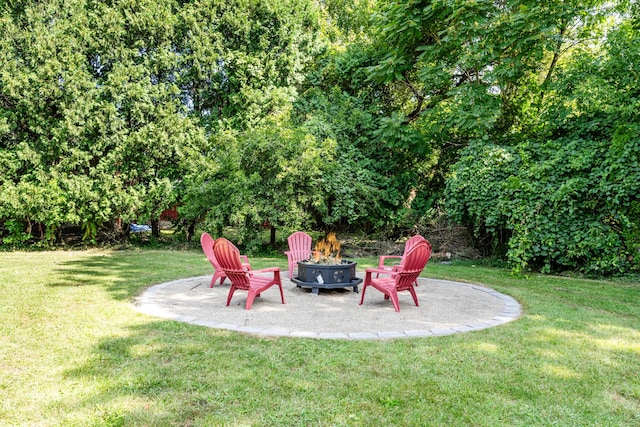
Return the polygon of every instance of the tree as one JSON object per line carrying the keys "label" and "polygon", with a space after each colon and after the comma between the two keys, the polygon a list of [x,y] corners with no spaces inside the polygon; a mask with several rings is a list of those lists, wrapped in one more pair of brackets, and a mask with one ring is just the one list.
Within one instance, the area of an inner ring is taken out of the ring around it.
{"label": "tree", "polygon": [[369,69],[372,80],[393,86],[397,94],[404,94],[404,99],[397,113],[402,124],[419,132],[421,142],[440,154],[430,183],[435,192],[443,188],[447,169],[458,159],[458,150],[474,140],[488,140],[509,144],[529,129],[535,119],[540,98],[552,76],[560,56],[571,44],[584,40],[593,28],[591,23],[601,16],[593,11],[597,1],[544,2],[498,1],[450,1],[411,0],[386,3],[375,16],[377,60]]}
{"label": "tree", "polygon": [[[325,2],[325,25],[324,34],[328,35],[326,48],[309,68],[300,96],[296,102],[296,121],[318,139],[333,138],[338,146],[336,164],[325,182],[325,202],[322,210],[317,213],[318,223],[335,227],[381,231],[394,235],[402,227],[406,212],[426,210],[429,206],[426,174],[434,154],[422,141],[420,131],[403,125],[401,115],[395,112],[403,108],[404,93],[393,86],[371,80],[369,69],[376,60],[371,44],[372,22],[367,18],[377,7],[376,2],[363,0],[349,3]],[[413,198],[413,210],[408,208]]]}
{"label": "tree", "polygon": [[637,196],[640,192],[640,129],[637,125],[640,72],[637,52],[640,39],[630,20],[626,20],[608,33],[606,43],[594,50],[585,50],[558,67],[556,79],[547,87],[549,95],[538,133],[511,146],[475,143],[463,150],[462,157],[453,169],[448,186],[449,211],[457,220],[474,226],[480,234],[505,237],[508,258],[517,271],[537,267],[548,272],[573,268],[593,275],[621,274],[638,269],[640,242],[639,206]]}
{"label": "tree", "polygon": [[[199,156],[182,185],[184,196],[180,199],[182,216],[191,223],[204,219],[221,234],[223,226],[231,224],[241,227],[243,241],[251,241],[262,224],[293,227],[308,221],[308,215],[300,210],[308,203],[299,199],[310,184],[299,176],[317,169],[317,165],[305,165],[297,172],[292,164],[307,156],[314,159],[316,150],[322,150],[322,141],[316,144],[315,139],[304,133],[289,121],[290,110],[307,63],[317,50],[318,19],[317,10],[310,1],[302,0],[277,1],[263,0],[257,2],[208,0],[185,5],[181,13],[179,52],[181,73],[178,79],[184,101],[190,108],[190,117],[197,121],[207,134],[208,145],[199,151]],[[299,191],[292,186],[295,181],[300,187]]]}
{"label": "tree", "polygon": [[181,176],[189,146],[202,142],[202,134],[185,114],[173,76],[175,53],[170,39],[173,32],[173,2],[116,2],[112,3],[60,0],[22,5],[8,4],[3,11],[0,27],[3,34],[0,65],[0,102],[2,161],[3,171],[1,183],[0,221],[17,220],[39,225],[42,237],[52,240],[63,223],[83,224],[86,239],[95,239],[99,227],[120,218],[125,221],[153,219],[174,200],[173,188],[175,180]]}
{"label": "tree", "polygon": [[271,244],[275,245],[275,228],[292,230],[310,226],[314,219],[312,213],[322,201],[323,181],[327,170],[331,167],[335,153],[335,144],[330,140],[318,141],[302,129],[290,126],[286,118],[279,122],[273,117],[270,122],[245,132],[223,132],[212,138],[212,149],[200,168],[189,174],[184,206],[180,211],[186,218],[202,218],[221,235],[223,226],[234,225],[240,232],[238,241],[249,246],[256,244],[256,233],[266,226],[272,229]]}
{"label": "tree", "polygon": [[209,133],[227,129],[245,130],[259,125],[262,120],[287,109],[296,95],[296,87],[302,80],[304,67],[317,49],[318,18],[316,9],[309,0],[261,0],[257,1],[239,0],[203,0],[185,4],[180,12],[176,48],[180,55],[180,72],[177,77],[185,104],[189,106],[192,114]]}

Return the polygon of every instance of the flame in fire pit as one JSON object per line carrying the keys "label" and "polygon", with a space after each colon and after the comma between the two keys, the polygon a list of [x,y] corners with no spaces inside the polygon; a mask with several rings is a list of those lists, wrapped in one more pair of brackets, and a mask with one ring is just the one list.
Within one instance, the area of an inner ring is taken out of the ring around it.
{"label": "flame in fire pit", "polygon": [[341,246],[334,232],[329,232],[327,236],[316,243],[315,248],[315,252],[313,255],[315,263],[323,263],[340,264],[341,262],[340,250]]}

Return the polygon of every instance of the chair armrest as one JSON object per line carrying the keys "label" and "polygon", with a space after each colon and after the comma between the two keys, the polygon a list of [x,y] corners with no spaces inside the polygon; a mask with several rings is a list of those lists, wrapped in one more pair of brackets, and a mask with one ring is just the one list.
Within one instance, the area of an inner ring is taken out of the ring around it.
{"label": "chair armrest", "polygon": [[270,267],[272,268],[267,268],[256,270],[251,270],[252,275],[253,274],[258,273],[279,272],[280,272],[280,267]]}
{"label": "chair armrest", "polygon": [[252,269],[252,268],[248,260],[248,257],[245,255],[240,255],[241,262],[242,266],[245,270],[250,272]]}
{"label": "chair armrest", "polygon": [[373,270],[368,268],[368,269],[365,270],[366,272],[365,276],[364,285],[365,288],[370,285],[372,277],[372,272],[369,270]]}
{"label": "chair armrest", "polygon": [[366,267],[365,272],[368,273],[388,274],[392,273],[392,270],[381,268],[367,268]]}

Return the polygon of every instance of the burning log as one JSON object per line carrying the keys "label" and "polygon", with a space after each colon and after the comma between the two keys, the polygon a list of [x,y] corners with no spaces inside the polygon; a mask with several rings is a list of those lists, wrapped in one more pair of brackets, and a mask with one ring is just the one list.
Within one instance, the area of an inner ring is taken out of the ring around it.
{"label": "burning log", "polygon": [[327,236],[316,243],[315,248],[315,252],[313,255],[313,261],[317,264],[339,264],[342,262],[340,254],[341,245],[334,232],[329,232]]}

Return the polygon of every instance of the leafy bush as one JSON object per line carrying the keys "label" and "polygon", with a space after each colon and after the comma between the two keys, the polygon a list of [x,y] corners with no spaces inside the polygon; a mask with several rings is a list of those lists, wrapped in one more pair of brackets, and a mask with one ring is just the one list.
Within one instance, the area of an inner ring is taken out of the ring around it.
{"label": "leafy bush", "polygon": [[494,236],[494,241],[503,235],[508,236],[507,257],[516,271],[535,266],[547,272],[570,268],[594,274],[614,274],[630,271],[638,251],[638,202],[632,202],[634,194],[640,192],[639,183],[625,182],[625,176],[638,176],[638,145],[625,145],[622,153],[614,145],[581,139],[560,139],[543,143],[523,143],[513,147],[503,147],[495,145],[474,144],[465,149],[448,182],[449,212],[456,220],[473,226],[476,234],[487,233]]}
{"label": "leafy bush", "polygon": [[15,245],[23,243],[29,239],[29,234],[24,232],[24,225],[20,221],[14,220],[9,220],[4,223],[4,233],[0,234],[2,237],[2,245]]}
{"label": "leafy bush", "polygon": [[608,55],[585,51],[563,66],[540,115],[540,127],[528,135],[521,133],[517,142],[498,144],[475,143],[464,149],[460,159],[453,169],[447,187],[449,213],[458,221],[473,226],[477,235],[490,235],[494,242],[505,242],[504,250],[514,269],[520,271],[531,266],[547,272],[570,268],[594,275],[620,274],[635,270],[640,266],[640,205],[637,196],[640,192],[640,118],[638,114],[640,87],[640,56],[638,32],[627,23],[610,33],[605,47]]}

